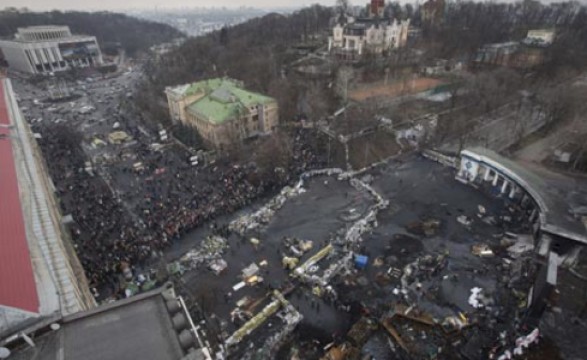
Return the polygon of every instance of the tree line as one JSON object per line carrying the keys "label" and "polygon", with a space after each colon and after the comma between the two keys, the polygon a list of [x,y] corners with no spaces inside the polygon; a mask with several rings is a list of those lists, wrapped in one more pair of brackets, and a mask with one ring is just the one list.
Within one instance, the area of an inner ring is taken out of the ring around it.
{"label": "tree line", "polygon": [[[164,57],[148,64],[146,70],[149,78],[142,88],[143,99],[139,99],[147,110],[157,104],[154,98],[162,99],[164,87],[219,76],[229,76],[243,80],[248,88],[271,95],[277,99],[280,105],[282,118],[290,118],[306,109],[319,109],[321,113],[332,104],[320,105],[312,98],[308,103],[308,94],[319,94],[326,102],[337,95],[322,83],[299,82],[287,72],[287,64],[296,58],[290,47],[319,33],[322,42],[329,33],[334,20],[347,7],[343,1],[336,7],[311,6],[289,15],[271,14],[197,38],[189,39],[183,46]],[[581,70],[587,66],[587,9],[578,3],[570,2],[545,5],[533,0],[525,0],[521,2],[511,3],[460,1],[447,1],[442,14],[442,20],[432,25],[421,22],[421,8],[410,4],[389,3],[385,10],[386,16],[407,19],[422,29],[422,41],[428,58],[437,58],[470,60],[483,44],[523,39],[530,29],[555,28],[558,34],[556,42],[547,52],[549,61],[538,72],[554,79],[562,72]]]}
{"label": "tree line", "polygon": [[557,39],[553,47],[549,50],[552,56],[552,60],[558,65],[572,66],[576,68],[584,67],[587,63],[587,7],[576,2],[568,2],[556,3],[546,5],[534,0],[525,0],[516,3],[494,2],[452,1],[446,3],[441,22],[434,24],[421,23],[424,39],[434,46],[438,57],[445,58],[461,57],[466,58],[474,54],[483,44],[520,40],[526,37],[528,30],[535,29],[555,29],[557,33]]}
{"label": "tree line", "polygon": [[169,41],[185,35],[171,26],[150,21],[139,19],[122,14],[107,12],[85,12],[71,11],[63,12],[59,11],[39,12],[20,11],[15,9],[6,9],[0,12],[0,37],[8,38],[12,37],[19,27],[46,25],[64,25],[69,26],[73,34],[83,34],[96,36],[100,45],[107,53],[109,49],[120,46],[131,56],[147,50],[153,45]]}
{"label": "tree line", "polygon": [[165,87],[197,81],[209,78],[226,76],[242,80],[248,89],[269,95],[277,99],[280,106],[280,117],[287,120],[300,112],[298,105],[302,103],[308,88],[314,85],[299,79],[288,73],[287,66],[299,56],[291,52],[294,45],[309,41],[317,34],[327,35],[330,29],[330,22],[333,13],[331,8],[315,5],[288,15],[272,13],[259,18],[203,36],[189,39],[177,49],[157,59],[153,59],[145,65],[146,79],[139,92],[142,96],[137,99],[138,105],[146,114],[159,113],[157,99],[162,99]]}

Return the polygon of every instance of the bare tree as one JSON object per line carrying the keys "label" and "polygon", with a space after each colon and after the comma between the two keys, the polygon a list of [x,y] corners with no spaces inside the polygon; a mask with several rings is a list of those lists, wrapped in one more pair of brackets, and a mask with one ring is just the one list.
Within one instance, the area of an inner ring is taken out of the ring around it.
{"label": "bare tree", "polygon": [[311,120],[314,122],[318,121],[325,117],[328,113],[329,107],[328,99],[326,95],[326,91],[317,84],[315,83],[311,83],[306,92],[306,99],[308,114]]}
{"label": "bare tree", "polygon": [[587,163],[586,159],[587,147],[587,132],[586,132],[579,136],[578,141],[580,145],[575,159],[572,166],[574,171],[575,170],[581,170],[586,171],[585,167]]}
{"label": "bare tree", "polygon": [[573,121],[572,130],[577,136],[574,142],[579,144],[579,148],[575,160],[572,165],[574,170],[587,170],[585,167],[587,164],[587,124],[584,117],[587,110],[587,104],[584,100],[587,96],[587,86],[580,86],[574,93],[576,101],[574,102]]}
{"label": "bare tree", "polygon": [[537,100],[542,108],[546,117],[547,124],[551,125],[556,124],[566,119],[573,109],[573,93],[574,89],[569,89],[567,84],[554,87],[546,87],[539,89],[537,96]]}
{"label": "bare tree", "polygon": [[339,68],[336,75],[335,90],[336,94],[342,98],[344,103],[347,103],[348,99],[348,92],[350,84],[354,76],[354,70],[350,67],[344,66]]}
{"label": "bare tree", "polygon": [[296,110],[297,100],[299,96],[300,88],[295,82],[282,79],[274,79],[269,83],[268,94],[276,99],[279,105],[279,113],[281,122],[286,122],[294,118],[297,112]]}
{"label": "bare tree", "polygon": [[255,161],[260,171],[262,178],[276,176],[276,171],[280,168],[286,171],[291,162],[293,151],[293,145],[291,140],[285,133],[277,132],[262,140],[258,147],[257,146],[258,151],[255,155]]}
{"label": "bare tree", "polygon": [[337,0],[336,3],[335,7],[337,16],[339,22],[344,21],[344,18],[348,13],[350,6],[349,0]]}
{"label": "bare tree", "polygon": [[518,96],[517,93],[521,86],[521,77],[516,71],[505,68],[501,68],[493,71],[481,73],[465,78],[464,83],[464,87],[471,103],[480,105],[484,112],[488,112],[510,101]]}
{"label": "bare tree", "polygon": [[234,161],[240,160],[242,153],[242,149],[243,145],[242,140],[242,133],[244,130],[242,125],[240,121],[234,119],[234,121],[227,123],[224,128],[219,134],[223,139],[222,140],[221,149],[225,151],[230,159]]}

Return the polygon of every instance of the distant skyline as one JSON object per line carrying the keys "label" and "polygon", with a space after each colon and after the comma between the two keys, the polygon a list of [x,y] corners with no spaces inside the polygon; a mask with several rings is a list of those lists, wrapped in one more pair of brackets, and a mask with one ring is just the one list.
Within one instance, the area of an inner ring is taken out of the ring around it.
{"label": "distant skyline", "polygon": [[[98,1],[74,0],[0,0],[0,8],[11,7],[21,8],[26,7],[33,11],[60,10],[109,10],[116,11],[138,9],[152,10],[156,8],[164,9],[177,8],[216,7],[238,8],[239,7],[272,8],[286,7],[291,8],[297,8],[306,6],[317,3],[322,5],[333,6],[336,0],[299,1],[293,0],[219,0],[215,1],[205,0],[188,1],[184,0],[127,0],[123,1],[117,0],[102,0]],[[362,1],[351,1],[354,4]]]}
{"label": "distant skyline", "polygon": [[[219,7],[236,8],[245,6],[263,9],[290,8],[299,8],[315,4],[319,4],[329,6],[334,6],[337,0],[246,0],[197,0],[193,1],[179,0],[101,0],[97,1],[77,0],[0,0],[0,8],[11,7],[21,8],[26,7],[33,11],[60,10],[74,10],[97,11],[103,10],[118,11],[135,10],[142,9],[147,10],[162,9],[171,9],[205,7]],[[362,6],[370,0],[352,0],[350,5],[357,5]],[[407,2],[416,3],[422,3],[427,0],[399,0],[398,2],[402,4]],[[542,0],[543,3],[559,2],[565,0]],[[586,4],[587,0],[578,0],[579,3]],[[518,0],[500,0],[504,2],[513,2]]]}

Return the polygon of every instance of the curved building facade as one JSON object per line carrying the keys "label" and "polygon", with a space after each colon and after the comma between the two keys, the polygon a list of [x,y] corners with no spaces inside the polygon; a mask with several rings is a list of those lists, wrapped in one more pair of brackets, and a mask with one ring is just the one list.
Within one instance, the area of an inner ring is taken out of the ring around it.
{"label": "curved building facade", "polygon": [[35,26],[24,28],[18,28],[13,40],[0,40],[0,48],[9,67],[14,70],[34,74],[46,74],[76,68],[102,65],[103,61],[101,52],[95,36],[73,35],[68,26]]}

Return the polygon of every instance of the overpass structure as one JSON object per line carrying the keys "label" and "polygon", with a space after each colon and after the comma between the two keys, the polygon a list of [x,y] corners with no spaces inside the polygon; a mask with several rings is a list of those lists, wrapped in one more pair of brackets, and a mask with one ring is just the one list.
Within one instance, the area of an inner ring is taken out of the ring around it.
{"label": "overpass structure", "polygon": [[457,179],[466,183],[489,182],[503,194],[513,200],[518,199],[522,204],[533,203],[530,215],[530,221],[537,221],[541,232],[587,245],[587,232],[584,224],[573,212],[572,206],[566,196],[566,190],[559,185],[561,180],[545,174],[539,174],[525,167],[490,150],[483,148],[469,148],[461,151],[461,158],[460,167],[457,175]]}
{"label": "overpass structure", "polygon": [[528,217],[533,226],[537,255],[543,259],[528,300],[529,316],[538,320],[545,309],[553,292],[559,285],[558,273],[560,267],[573,267],[578,261],[580,253],[587,244],[587,224],[575,208],[584,207],[584,203],[578,203],[577,199],[584,202],[586,198],[585,181],[580,182],[561,175],[543,171],[537,172],[485,148],[469,148],[462,151],[456,179],[464,183],[480,187],[488,187],[493,192],[518,204]]}

